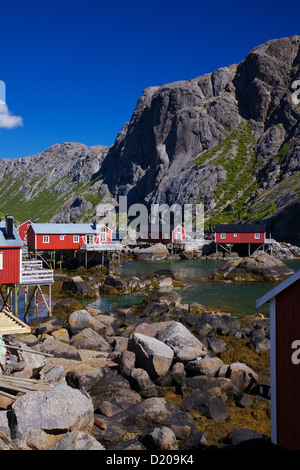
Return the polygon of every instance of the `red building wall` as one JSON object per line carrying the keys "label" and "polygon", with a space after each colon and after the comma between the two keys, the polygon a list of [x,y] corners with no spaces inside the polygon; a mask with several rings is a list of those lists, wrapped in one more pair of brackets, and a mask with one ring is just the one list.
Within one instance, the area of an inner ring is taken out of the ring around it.
{"label": "red building wall", "polygon": [[220,232],[216,232],[215,237],[215,242],[218,243],[229,243],[233,244],[238,243],[256,243],[260,244],[265,242],[265,234],[261,232],[259,233],[260,237],[257,239],[255,237],[255,233],[250,232],[236,233],[236,237],[234,233],[224,232],[226,236],[225,238],[221,238],[221,234]]}
{"label": "red building wall", "polygon": [[21,257],[20,253],[22,248],[1,248],[0,246],[0,251],[2,260],[0,272],[0,284],[17,284],[20,280],[20,267]]}
{"label": "red building wall", "polygon": [[177,227],[172,231],[172,240],[173,242],[180,241],[185,241],[186,237],[186,233],[183,227],[180,226],[181,230],[181,235],[180,239],[178,236]]}
{"label": "red building wall", "polygon": [[300,358],[300,350],[299,353],[291,347],[293,342],[300,339],[300,308],[299,304],[300,288],[300,279],[276,296],[276,398],[277,438],[277,443],[285,448],[292,450],[300,450],[300,402],[299,398],[300,388],[300,363],[293,363],[291,354],[296,353]]}

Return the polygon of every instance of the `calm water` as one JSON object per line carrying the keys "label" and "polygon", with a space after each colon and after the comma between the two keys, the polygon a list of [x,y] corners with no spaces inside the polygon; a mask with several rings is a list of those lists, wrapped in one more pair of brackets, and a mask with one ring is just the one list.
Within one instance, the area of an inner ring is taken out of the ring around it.
{"label": "calm water", "polygon": [[[149,276],[155,271],[159,269],[170,269],[180,277],[184,284],[184,288],[178,290],[183,299],[184,303],[189,303],[196,302],[208,306],[214,307],[228,311],[235,315],[242,316],[252,314],[258,311],[255,306],[257,298],[261,297],[278,283],[267,282],[261,283],[251,282],[245,283],[217,281],[210,281],[206,278],[219,267],[223,265],[225,261],[217,260],[181,260],[179,261],[154,261],[156,262],[136,261],[126,262],[121,265],[120,274],[122,278],[129,278],[134,276],[142,279]],[[144,297],[129,295],[123,296],[104,296],[97,300],[93,305],[108,310],[118,307],[128,306],[141,303]],[[295,270],[300,269],[300,259],[285,262]],[[260,308],[259,311],[267,315],[269,312],[269,305]]]}

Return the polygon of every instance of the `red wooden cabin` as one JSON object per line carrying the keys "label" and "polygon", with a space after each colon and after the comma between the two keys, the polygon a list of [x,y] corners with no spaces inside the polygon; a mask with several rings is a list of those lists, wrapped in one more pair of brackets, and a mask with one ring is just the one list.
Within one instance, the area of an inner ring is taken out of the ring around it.
{"label": "red wooden cabin", "polygon": [[265,243],[266,237],[266,230],[264,225],[254,225],[238,224],[228,225],[224,224],[220,224],[215,227],[215,243],[226,244],[261,244]]}
{"label": "red wooden cabin", "polygon": [[20,237],[23,242],[27,243],[27,232],[32,222],[29,220],[27,220],[27,221],[18,226],[17,229],[18,233]]}
{"label": "red wooden cabin", "polygon": [[83,249],[88,246],[96,246],[105,243],[111,243],[112,239],[112,231],[104,225],[96,226],[96,224],[78,224],[32,223],[31,224],[28,230],[28,249],[32,251],[37,250],[41,250],[45,251],[50,250],[74,250]]}
{"label": "red wooden cabin", "polygon": [[21,276],[22,250],[23,244],[13,223],[13,217],[7,215],[5,221],[0,221],[0,285],[18,284],[20,282]]}
{"label": "red wooden cabin", "polygon": [[137,235],[137,241],[140,242],[163,243],[181,243],[186,241],[186,231],[182,225],[179,224],[175,227],[170,227],[170,229],[165,229],[161,226],[155,230],[151,225],[146,227],[141,227],[140,231]]}
{"label": "red wooden cabin", "polygon": [[300,269],[256,301],[256,309],[270,301],[270,337],[271,343],[270,347],[271,365],[271,439],[273,443],[290,450],[300,450],[300,403],[299,399],[300,383]]}

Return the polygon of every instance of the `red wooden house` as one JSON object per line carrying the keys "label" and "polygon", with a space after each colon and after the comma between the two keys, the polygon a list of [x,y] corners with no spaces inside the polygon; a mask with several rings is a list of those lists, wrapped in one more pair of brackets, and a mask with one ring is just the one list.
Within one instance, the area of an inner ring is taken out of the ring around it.
{"label": "red wooden house", "polygon": [[27,220],[27,221],[18,226],[17,229],[18,233],[20,237],[23,242],[27,243],[27,232],[32,222],[29,220]]}
{"label": "red wooden house", "polygon": [[246,244],[250,243],[261,244],[265,242],[266,236],[266,230],[264,225],[257,225],[235,224],[231,225],[221,224],[215,226],[215,243],[226,243],[234,244],[239,243]]}
{"label": "red wooden house", "polygon": [[299,399],[300,383],[300,269],[259,299],[257,299],[256,306],[258,308],[268,302],[270,303],[270,337],[271,343],[270,347],[271,359],[271,439],[273,443],[281,446],[290,450],[300,450],[300,403]]}
{"label": "red wooden house", "polygon": [[5,285],[16,284],[20,282],[21,276],[22,252],[23,244],[13,224],[13,217],[7,215],[5,221],[0,221],[0,285]]}
{"label": "red wooden house", "polygon": [[28,249],[31,251],[65,250],[72,250],[85,249],[88,247],[94,247],[99,246],[102,244],[111,243],[112,239],[112,231],[104,225],[97,226],[95,223],[91,224],[79,224],[39,223],[31,223],[31,224],[28,230]]}
{"label": "red wooden house", "polygon": [[178,224],[176,227],[172,227],[164,229],[164,227],[159,226],[159,229],[155,229],[150,225],[146,227],[141,227],[139,232],[137,235],[137,241],[140,242],[163,243],[185,243],[187,236],[186,231],[182,225]]}

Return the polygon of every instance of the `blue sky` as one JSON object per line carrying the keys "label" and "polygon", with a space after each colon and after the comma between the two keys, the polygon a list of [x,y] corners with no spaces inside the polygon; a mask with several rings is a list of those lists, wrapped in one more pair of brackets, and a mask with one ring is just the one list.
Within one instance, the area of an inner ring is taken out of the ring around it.
{"label": "blue sky", "polygon": [[271,39],[300,34],[299,22],[300,4],[293,1],[259,1],[243,2],[239,1],[161,0],[146,1],[94,0],[11,0],[0,4],[0,24],[1,54],[0,77],[6,84],[6,101],[9,112],[17,118],[16,128],[0,128],[0,159],[28,156],[42,151],[53,144],[74,141],[90,145],[112,145],[119,131],[130,118],[143,89],[179,80],[190,79],[224,66],[240,62],[252,48]]}

